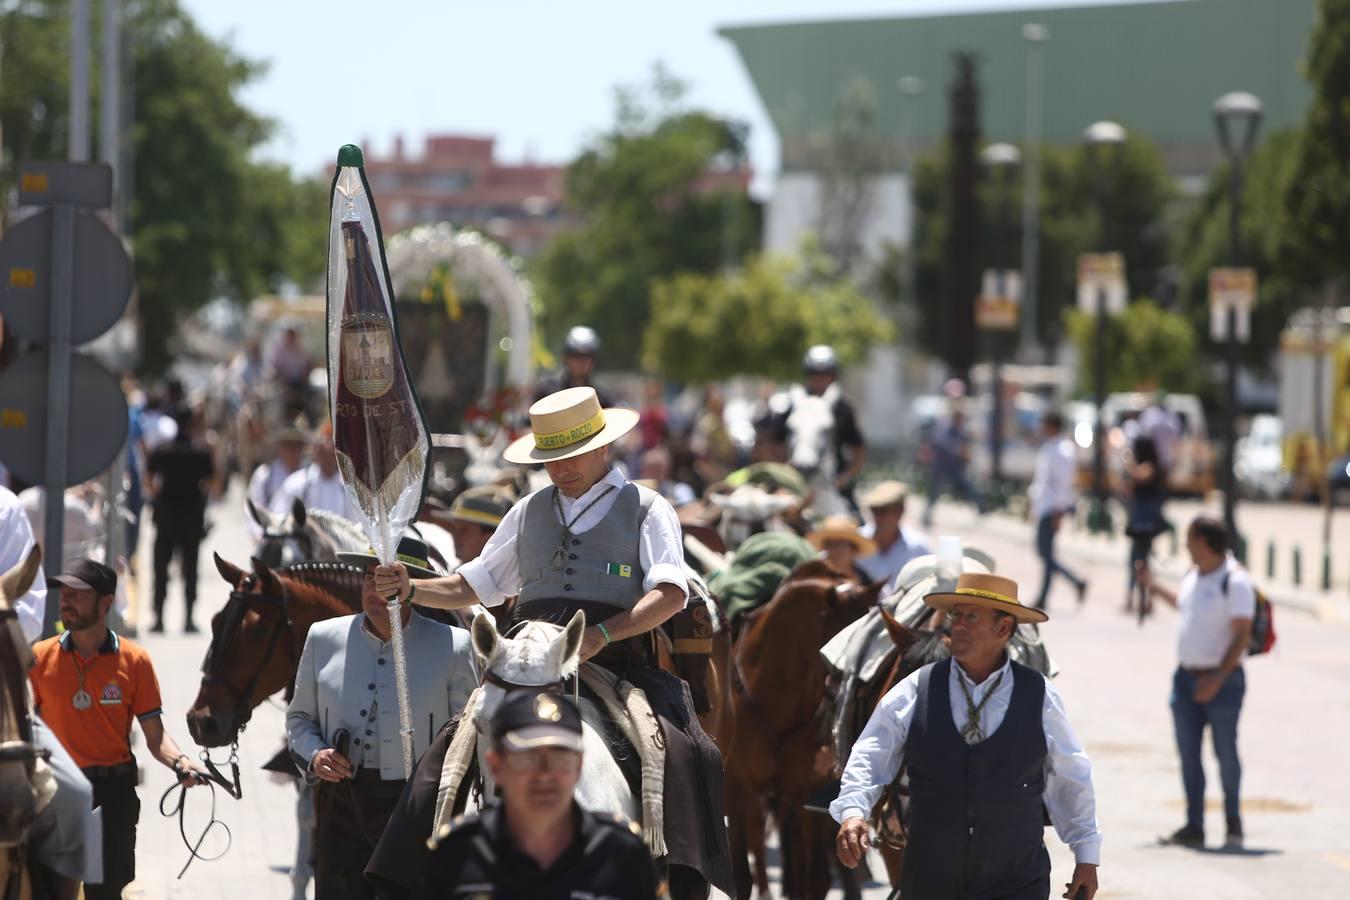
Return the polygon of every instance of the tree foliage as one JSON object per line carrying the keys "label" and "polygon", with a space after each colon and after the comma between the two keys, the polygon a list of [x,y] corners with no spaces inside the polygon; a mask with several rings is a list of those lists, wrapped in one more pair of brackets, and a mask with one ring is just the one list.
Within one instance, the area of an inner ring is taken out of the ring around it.
{"label": "tree foliage", "polygon": [[[142,339],[142,368],[157,373],[171,361],[170,340],[180,319],[217,296],[243,301],[286,280],[314,283],[323,272],[327,218],[326,186],[316,180],[296,180],[285,167],[251,161],[252,151],[268,139],[274,125],[239,103],[238,92],[264,69],[201,33],[175,0],[127,0],[123,5],[123,33],[132,72],[124,99],[134,113],[127,139],[134,162],[128,217],[136,271]],[[64,158],[68,119],[69,5],[61,0],[28,0],[9,5],[0,16],[6,78],[0,84],[0,116],[6,152],[2,181],[12,184],[18,158]]]}
{"label": "tree foliage", "polygon": [[713,274],[723,263],[728,227],[737,260],[758,243],[758,216],[744,194],[707,190],[703,181],[709,171],[731,166],[742,153],[741,139],[730,123],[684,105],[685,85],[658,67],[649,84],[618,90],[616,119],[609,131],[597,137],[567,169],[567,200],[585,224],[555,241],[534,263],[532,274],[544,310],[546,331],[554,344],[571,325],[591,324],[603,337],[602,365],[627,368],[636,364],[639,351],[637,339],[647,325],[652,284],[680,273]]}
{"label": "tree foliage", "polygon": [[[1150,299],[1140,299],[1128,305],[1122,316],[1107,317],[1104,336],[1107,390],[1111,392],[1136,390],[1142,387],[1166,387],[1168,391],[1190,393],[1202,390],[1206,382],[1206,373],[1195,366],[1196,332],[1183,314],[1163,310]],[[1091,389],[1095,360],[1095,316],[1074,309],[1066,317],[1069,333],[1078,352],[1080,390],[1086,392]]]}
{"label": "tree foliage", "polygon": [[[1133,136],[1127,143],[1117,166],[1105,170],[1093,163],[1083,148],[1044,147],[1041,152],[1040,237],[1037,331],[1042,346],[1055,346],[1064,336],[1064,311],[1072,306],[1076,295],[1077,255],[1108,247],[1125,255],[1129,287],[1133,296],[1166,296],[1170,291],[1168,218],[1177,192],[1155,147]],[[913,345],[932,348],[942,344],[943,256],[950,224],[949,154],[944,150],[920,159],[915,171],[915,304],[903,304],[901,295],[903,251],[893,247],[880,262],[872,278],[878,295],[896,304]],[[982,229],[978,239],[984,268],[1001,267],[1021,268],[1021,176],[1000,180],[983,171],[979,187]],[[1109,201],[1109,233],[1103,235],[1101,189]],[[1013,338],[1007,338],[1001,352],[1009,352]]]}
{"label": "tree foliage", "polygon": [[892,327],[867,298],[842,277],[824,255],[809,247],[799,259],[753,257],[744,269],[728,275],[680,274],[658,281],[652,290],[651,318],[643,339],[643,359],[646,366],[678,381],[702,383],[744,375],[758,375],[785,380],[797,376],[805,349],[816,343],[832,343],[844,363],[860,360],[871,344],[892,339]]}

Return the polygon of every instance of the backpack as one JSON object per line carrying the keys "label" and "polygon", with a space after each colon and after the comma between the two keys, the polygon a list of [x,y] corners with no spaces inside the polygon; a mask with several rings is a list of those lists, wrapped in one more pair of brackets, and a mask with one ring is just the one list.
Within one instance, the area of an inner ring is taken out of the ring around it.
{"label": "backpack", "polygon": [[[1249,657],[1269,652],[1275,644],[1277,638],[1274,620],[1273,606],[1266,595],[1253,583],[1252,587],[1255,595],[1255,609],[1252,621],[1252,629],[1247,651]],[[1227,597],[1230,573],[1225,575],[1222,584],[1222,593]]]}

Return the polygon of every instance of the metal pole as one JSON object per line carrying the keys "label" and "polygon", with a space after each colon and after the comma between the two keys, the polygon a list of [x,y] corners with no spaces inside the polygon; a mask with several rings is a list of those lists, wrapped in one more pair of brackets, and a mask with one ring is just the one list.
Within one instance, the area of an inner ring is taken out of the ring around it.
{"label": "metal pole", "polygon": [[1105,343],[1105,326],[1107,311],[1107,292],[1104,284],[1098,287],[1096,302],[1096,318],[1094,330],[1094,362],[1093,366],[1094,398],[1096,406],[1093,436],[1093,493],[1092,512],[1089,522],[1089,530],[1094,533],[1109,530],[1105,523],[1106,499],[1104,479],[1104,427],[1103,410],[1106,390]]}
{"label": "metal pole", "polygon": [[[64,499],[68,453],[68,415],[70,395],[71,318],[73,287],[73,262],[74,208],[66,203],[52,208],[52,278],[49,315],[49,356],[46,443],[46,472],[44,498],[44,569],[49,581],[61,573],[64,553]],[[45,606],[43,635],[54,635],[60,603],[53,596]]]}
{"label": "metal pole", "polygon": [[906,308],[912,309],[917,302],[916,271],[917,267],[915,181],[915,136],[917,132],[917,115],[911,115],[908,122],[905,121],[906,107],[915,105],[906,101],[917,100],[922,91],[922,82],[917,78],[911,76],[900,79],[901,103],[898,119],[900,135],[899,143],[905,177],[908,216],[901,289],[902,299]]}
{"label": "metal pole", "polygon": [[[101,99],[99,129],[99,157],[112,170],[114,194],[109,213],[110,224],[115,231],[120,231],[120,218],[116,212],[120,208],[119,157],[121,126],[119,106],[121,82],[120,41],[120,0],[102,0],[103,22],[101,62]],[[104,534],[104,562],[113,567],[124,550],[123,538],[125,530],[121,513],[125,500],[124,482],[126,466],[125,446],[115,457],[104,478],[103,530]]]}
{"label": "metal pole", "polygon": [[1023,152],[1022,241],[1022,311],[1020,344],[1024,362],[1033,363],[1039,359],[1038,336],[1039,211],[1041,119],[1042,115],[1043,45],[1049,32],[1041,25],[1027,25],[1022,29],[1027,41],[1026,128]]}
{"label": "metal pole", "polygon": [[[1226,400],[1224,442],[1224,464],[1222,473],[1224,498],[1224,521],[1236,556],[1240,559],[1245,558],[1245,548],[1236,523],[1236,492],[1235,459],[1238,395],[1237,384],[1238,359],[1237,310],[1233,307],[1227,311],[1226,360]],[[1231,159],[1229,221],[1229,251],[1231,266],[1239,265],[1239,214],[1242,184],[1241,155],[1234,152]]]}
{"label": "metal pole", "polygon": [[73,162],[87,162],[90,158],[89,97],[90,19],[90,0],[71,0],[71,79],[69,93],[68,159]]}

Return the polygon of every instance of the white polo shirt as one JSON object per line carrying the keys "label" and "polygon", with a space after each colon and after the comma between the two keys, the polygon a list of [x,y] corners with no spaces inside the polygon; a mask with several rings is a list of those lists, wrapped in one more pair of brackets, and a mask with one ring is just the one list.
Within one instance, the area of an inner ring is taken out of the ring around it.
{"label": "white polo shirt", "polygon": [[[1177,643],[1179,665],[1184,668],[1213,668],[1220,665],[1232,641],[1232,619],[1253,619],[1256,607],[1255,592],[1248,574],[1230,554],[1223,564],[1210,573],[1202,575],[1197,568],[1191,568],[1182,579],[1177,596],[1177,605],[1180,616]],[[1222,588],[1225,575],[1228,579],[1227,592]]]}

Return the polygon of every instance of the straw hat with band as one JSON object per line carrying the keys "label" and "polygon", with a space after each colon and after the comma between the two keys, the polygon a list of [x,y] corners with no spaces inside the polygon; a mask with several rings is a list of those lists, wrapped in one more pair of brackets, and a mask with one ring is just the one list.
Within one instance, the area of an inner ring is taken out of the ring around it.
{"label": "straw hat with band", "polygon": [[853,544],[859,555],[868,556],[876,553],[876,546],[874,542],[860,534],[857,523],[848,515],[832,515],[825,518],[816,529],[806,536],[808,541],[818,549],[824,549],[825,544],[832,541],[846,541]]}
{"label": "straw hat with band", "polygon": [[558,391],[535,402],[529,409],[532,431],[507,447],[503,455],[508,462],[523,465],[531,465],[568,459],[611,444],[632,430],[638,423],[639,413],[634,410],[619,408],[602,409],[593,387],[577,387]]}
{"label": "straw hat with band", "polygon": [[984,607],[1011,615],[1018,623],[1040,623],[1048,620],[1048,615],[1041,610],[1023,605],[1018,601],[1018,586],[1012,579],[990,574],[966,573],[959,576],[955,590],[951,592],[933,592],[924,597],[924,602],[929,606],[945,612],[958,605],[971,605]]}
{"label": "straw hat with band", "polygon": [[[430,568],[428,545],[418,535],[411,533],[406,533],[400,538],[396,553],[396,561],[403,564],[407,570],[410,578],[436,578],[442,576]],[[373,548],[369,548],[365,553],[340,551],[336,555],[339,561],[354,564],[363,567],[372,563],[380,563]]]}
{"label": "straw hat with band", "polygon": [[496,486],[486,485],[467,489],[458,495],[448,509],[442,514],[447,518],[467,522],[495,529],[512,507],[514,499],[510,492]]}

